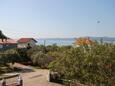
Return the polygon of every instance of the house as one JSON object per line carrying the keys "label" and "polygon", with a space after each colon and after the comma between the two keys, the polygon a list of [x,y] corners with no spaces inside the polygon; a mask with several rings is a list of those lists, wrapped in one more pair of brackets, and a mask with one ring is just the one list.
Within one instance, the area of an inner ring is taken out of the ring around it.
{"label": "house", "polygon": [[0,39],[0,50],[4,50],[14,48],[18,47],[17,46],[17,42],[14,40],[9,38],[7,39]]}
{"label": "house", "polygon": [[33,38],[21,38],[16,42],[18,42],[18,46],[16,47],[21,48],[27,48],[28,46],[32,47],[36,46],[37,41]]}
{"label": "house", "polygon": [[94,42],[93,41],[89,39],[91,38],[78,38],[77,40],[76,38],[74,45],[77,46],[82,46],[86,45],[90,45]]}
{"label": "house", "polygon": [[14,40],[4,35],[0,29],[0,50],[4,50],[12,48],[16,48],[17,46],[17,42]]}

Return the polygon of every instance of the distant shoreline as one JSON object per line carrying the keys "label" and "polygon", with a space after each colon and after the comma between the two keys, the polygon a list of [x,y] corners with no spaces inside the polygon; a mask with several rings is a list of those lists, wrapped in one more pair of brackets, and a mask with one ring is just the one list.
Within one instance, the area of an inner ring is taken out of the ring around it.
{"label": "distant shoreline", "polygon": [[[72,44],[76,41],[74,40],[78,38],[40,38],[35,40],[39,41],[38,42],[37,45],[44,45],[45,42],[45,45],[51,45],[55,44],[60,45],[74,45]],[[95,41],[99,41],[103,40],[103,42],[111,43],[115,44],[115,38],[107,37],[88,37],[92,40]]]}

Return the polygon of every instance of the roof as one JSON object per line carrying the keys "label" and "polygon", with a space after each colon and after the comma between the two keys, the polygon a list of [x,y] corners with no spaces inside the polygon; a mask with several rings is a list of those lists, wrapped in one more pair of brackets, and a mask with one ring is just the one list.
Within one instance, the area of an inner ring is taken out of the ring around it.
{"label": "roof", "polygon": [[26,43],[32,40],[36,42],[38,42],[33,38],[21,38],[17,41],[20,43]]}
{"label": "roof", "polygon": [[78,38],[77,40],[76,38],[75,44],[80,45],[88,45],[92,44],[92,41],[88,38]]}
{"label": "roof", "polygon": [[17,44],[17,42],[15,40],[11,39],[6,39],[8,40],[4,39],[3,38],[3,42],[2,39],[0,39],[0,44]]}
{"label": "roof", "polygon": [[92,41],[88,38],[87,40],[86,38],[86,42],[85,40],[86,44],[92,44]]}

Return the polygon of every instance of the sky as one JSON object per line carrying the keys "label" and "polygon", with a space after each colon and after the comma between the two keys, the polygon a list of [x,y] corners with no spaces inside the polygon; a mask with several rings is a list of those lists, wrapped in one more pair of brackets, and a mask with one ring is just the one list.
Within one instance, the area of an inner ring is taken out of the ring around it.
{"label": "sky", "polygon": [[102,37],[102,36],[115,37],[115,0],[0,0],[0,30],[2,30],[4,34],[11,38],[31,37],[38,38],[65,38],[89,36],[93,36]]}

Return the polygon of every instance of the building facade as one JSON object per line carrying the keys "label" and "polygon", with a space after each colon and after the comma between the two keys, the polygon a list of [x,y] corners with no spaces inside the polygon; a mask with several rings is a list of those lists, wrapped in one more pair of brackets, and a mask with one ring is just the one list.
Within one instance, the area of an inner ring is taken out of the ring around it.
{"label": "building facade", "polygon": [[36,46],[37,41],[33,38],[21,38],[17,41],[18,43],[17,47],[20,48],[27,48],[28,46],[32,47]]}
{"label": "building facade", "polygon": [[14,48],[18,47],[17,46],[17,42],[15,40],[11,39],[0,39],[0,50],[4,50]]}

